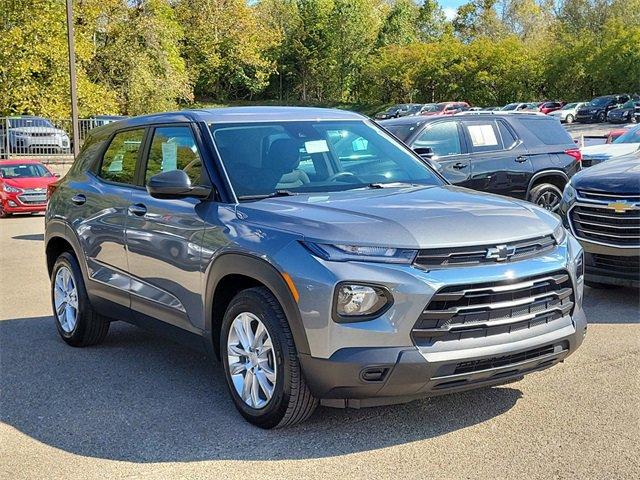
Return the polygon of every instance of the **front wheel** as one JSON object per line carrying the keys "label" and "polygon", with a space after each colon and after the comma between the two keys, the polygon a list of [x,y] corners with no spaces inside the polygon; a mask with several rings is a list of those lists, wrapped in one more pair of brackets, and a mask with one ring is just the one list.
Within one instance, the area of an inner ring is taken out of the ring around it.
{"label": "front wheel", "polygon": [[303,376],[292,334],[283,309],[270,291],[263,286],[242,291],[234,297],[228,307],[223,320],[220,339],[220,348],[227,384],[235,406],[247,421],[262,428],[277,428],[294,425],[307,419],[314,411],[318,403],[311,393]]}
{"label": "front wheel", "polygon": [[552,184],[545,183],[534,186],[529,195],[529,201],[538,205],[550,211],[555,212],[558,210],[562,197],[562,191],[556,186]]}
{"label": "front wheel", "polygon": [[597,121],[601,123],[604,123],[606,119],[606,115],[605,112],[600,112],[597,117]]}

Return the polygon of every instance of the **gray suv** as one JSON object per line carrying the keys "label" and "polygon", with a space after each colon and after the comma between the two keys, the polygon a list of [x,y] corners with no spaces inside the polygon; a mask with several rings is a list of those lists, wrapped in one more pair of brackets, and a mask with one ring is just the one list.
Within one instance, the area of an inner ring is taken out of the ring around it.
{"label": "gray suv", "polygon": [[338,110],[263,107],[192,111],[151,115],[113,123],[92,131],[70,172],[51,188],[46,220],[46,255],[56,327],[63,340],[74,347],[102,342],[113,320],[122,320],[161,331],[220,358],[232,400],[245,419],[263,428],[288,426],[306,419],[318,404],[336,407],[361,407],[403,402],[422,397],[505,383],[562,361],[580,345],[587,330],[583,308],[583,251],[555,215],[526,202],[451,186],[398,140],[361,115]]}

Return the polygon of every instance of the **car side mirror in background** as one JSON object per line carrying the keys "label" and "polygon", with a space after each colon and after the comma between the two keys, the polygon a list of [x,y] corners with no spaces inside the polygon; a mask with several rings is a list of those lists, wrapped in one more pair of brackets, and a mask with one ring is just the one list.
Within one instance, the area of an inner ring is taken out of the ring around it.
{"label": "car side mirror in background", "polygon": [[414,150],[414,152],[423,157],[430,158],[432,158],[434,155],[433,149],[430,147],[416,147],[412,150]]}
{"label": "car side mirror in background", "polygon": [[60,173],[53,173],[53,175],[54,177],[59,178],[61,177]]}
{"label": "car side mirror in background", "polygon": [[173,199],[190,197],[203,198],[209,197],[213,190],[211,187],[201,186],[192,186],[187,173],[182,170],[174,170],[160,173],[150,178],[147,184],[147,191],[152,197],[160,199]]}

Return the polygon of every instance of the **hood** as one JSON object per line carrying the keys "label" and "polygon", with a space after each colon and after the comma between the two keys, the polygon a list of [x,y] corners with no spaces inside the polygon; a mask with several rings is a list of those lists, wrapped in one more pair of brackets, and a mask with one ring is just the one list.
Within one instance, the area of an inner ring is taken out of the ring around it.
{"label": "hood", "polygon": [[40,177],[18,178],[14,179],[6,178],[1,180],[6,184],[21,189],[29,189],[42,188],[46,191],[48,185],[54,182],[59,179],[53,176],[51,177]]}
{"label": "hood", "polygon": [[590,158],[607,159],[629,154],[637,151],[640,147],[640,143],[621,143],[619,144],[602,144],[583,147],[581,150],[583,158]]}
{"label": "hood", "polygon": [[640,153],[636,153],[602,163],[582,171],[572,177],[571,183],[576,189],[580,190],[599,191],[605,193],[609,193],[630,194],[635,195],[640,194]]}
{"label": "hood", "polygon": [[431,248],[502,243],[551,234],[559,222],[556,216],[531,204],[494,195],[476,192],[455,186],[439,187],[408,187],[307,194],[262,200],[238,205],[237,212],[245,221],[302,235],[309,241],[340,244],[388,246],[402,248]]}
{"label": "hood", "polygon": [[563,110],[557,109],[559,110],[554,110],[548,113],[548,115],[553,116],[561,117],[561,116],[565,115],[571,111],[569,110]]}
{"label": "hood", "polygon": [[54,134],[67,135],[65,131],[54,127],[30,126],[32,127],[14,127],[10,128],[10,132],[17,133],[31,134],[34,133],[49,134],[53,135]]}

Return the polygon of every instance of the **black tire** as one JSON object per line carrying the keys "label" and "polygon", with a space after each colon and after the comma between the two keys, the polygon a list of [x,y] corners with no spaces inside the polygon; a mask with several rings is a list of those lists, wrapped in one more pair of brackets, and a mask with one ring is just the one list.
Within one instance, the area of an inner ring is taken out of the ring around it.
{"label": "black tire", "polygon": [[595,289],[610,290],[620,288],[620,286],[616,285],[598,282],[590,281],[586,280],[585,283],[588,287]]}
{"label": "black tire", "polygon": [[568,124],[572,124],[574,121],[575,120],[573,115],[572,114],[568,114],[565,118],[565,122]]}
{"label": "black tire", "polygon": [[[237,409],[248,422],[264,429],[288,427],[304,421],[312,414],[318,404],[308,387],[302,372],[292,334],[287,319],[281,306],[271,292],[266,287],[257,287],[241,291],[233,298],[224,314],[220,338],[220,351],[223,363],[225,376],[230,394]],[[265,406],[259,409],[251,407],[241,398],[232,382],[227,353],[227,341],[232,323],[239,313],[251,312],[263,323],[271,338],[275,354],[276,363],[275,368],[277,380],[271,398]]]}
{"label": "black tire", "polygon": [[638,120],[636,116],[635,116],[632,111],[630,118],[629,116],[629,122],[634,124],[638,122]]}
{"label": "black tire", "polygon": [[[548,183],[542,183],[533,187],[530,192],[528,200],[553,212],[557,211],[562,197],[562,190],[555,185]],[[553,200],[552,204],[549,203]]]}
{"label": "black tire", "polygon": [[600,123],[604,123],[606,119],[606,113],[604,112],[600,112],[597,116],[597,121]]}
{"label": "black tire", "polygon": [[[81,270],[77,260],[73,254],[69,252],[64,252],[57,258],[52,270],[51,281],[51,299],[54,318],[58,332],[62,339],[68,344],[75,347],[84,347],[98,344],[102,342],[108,333],[110,323],[109,319],[97,313],[93,308],[87,294]],[[61,267],[67,267],[71,272],[76,287],[78,304],[77,317],[75,327],[70,332],[66,332],[62,327],[56,312],[54,296],[56,274]]]}

